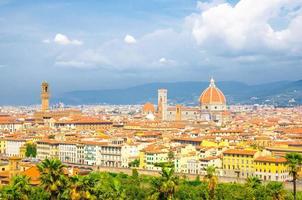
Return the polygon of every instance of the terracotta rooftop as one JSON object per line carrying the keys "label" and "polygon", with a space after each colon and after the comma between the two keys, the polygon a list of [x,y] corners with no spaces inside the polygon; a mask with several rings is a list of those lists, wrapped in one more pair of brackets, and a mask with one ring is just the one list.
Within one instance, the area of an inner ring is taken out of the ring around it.
{"label": "terracotta rooftop", "polygon": [[248,150],[234,149],[230,149],[225,151],[224,150],[223,154],[231,154],[246,155],[250,155],[252,156],[258,151],[254,150]]}
{"label": "terracotta rooftop", "polygon": [[285,163],[287,161],[284,157],[274,158],[276,157],[264,156],[263,157],[259,157],[254,160],[256,162],[263,162],[278,163]]}

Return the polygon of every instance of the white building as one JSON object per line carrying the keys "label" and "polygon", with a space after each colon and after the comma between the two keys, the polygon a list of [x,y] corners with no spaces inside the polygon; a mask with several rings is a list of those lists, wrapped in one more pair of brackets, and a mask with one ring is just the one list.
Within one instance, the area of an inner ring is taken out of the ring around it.
{"label": "white building", "polygon": [[107,143],[100,145],[97,151],[97,155],[96,160],[97,165],[105,167],[121,167],[122,165],[122,159],[121,155],[122,149],[122,145]]}
{"label": "white building", "polygon": [[127,145],[122,146],[121,153],[121,162],[122,160],[121,166],[124,167],[129,167],[129,163],[135,160],[135,159],[139,159],[139,153],[140,153],[138,145],[131,145],[125,144]]}
{"label": "white building", "polygon": [[60,143],[58,147],[59,151],[59,158],[62,162],[69,163],[77,163],[77,147],[76,143],[68,142],[60,142]]}
{"label": "white building", "polygon": [[20,148],[25,145],[26,141],[27,140],[23,139],[9,138],[11,139],[6,139],[6,155],[11,156],[20,156]]}

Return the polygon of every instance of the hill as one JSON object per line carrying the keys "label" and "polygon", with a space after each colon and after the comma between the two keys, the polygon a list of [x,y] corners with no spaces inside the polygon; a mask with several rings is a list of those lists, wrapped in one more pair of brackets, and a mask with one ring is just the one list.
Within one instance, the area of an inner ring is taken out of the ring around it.
{"label": "hill", "polygon": [[[164,88],[168,89],[168,95],[169,103],[180,103],[188,105],[197,105],[199,96],[204,89],[208,86],[209,82],[199,82],[190,81],[186,82],[162,83],[151,83],[123,89],[101,90],[95,90],[75,91],[67,92],[56,98],[55,101],[60,101],[69,104],[142,104],[148,101],[156,103],[157,99],[157,90],[160,88]],[[272,104],[282,106],[286,106],[294,104],[302,104],[302,80],[297,81],[283,81],[254,85],[250,85],[240,82],[231,81],[217,82],[216,84],[224,93],[229,104]]]}

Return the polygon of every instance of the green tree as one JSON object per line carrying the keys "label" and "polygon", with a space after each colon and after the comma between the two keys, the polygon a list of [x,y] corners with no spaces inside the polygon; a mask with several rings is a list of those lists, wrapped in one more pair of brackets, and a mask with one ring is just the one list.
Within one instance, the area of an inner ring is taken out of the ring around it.
{"label": "green tree", "polygon": [[31,195],[30,200],[49,200],[49,195],[44,189],[39,186],[34,186],[36,187],[32,187],[32,191]]}
{"label": "green tree", "polygon": [[126,192],[120,181],[116,178],[112,178],[114,179],[112,180],[110,185],[113,192],[112,194],[113,198],[111,199],[118,200],[125,200],[126,198]]}
{"label": "green tree", "polygon": [[285,192],[284,186],[282,182],[278,182],[272,181],[273,182],[269,182],[266,187],[267,188],[267,192],[270,197],[271,195],[272,200],[284,200],[285,198],[286,190]]}
{"label": "green tree", "polygon": [[259,188],[257,187],[261,186],[262,182],[258,177],[254,176],[249,176],[246,180],[246,185],[251,188],[254,189]]}
{"label": "green tree", "polygon": [[37,166],[41,174],[40,177],[41,185],[44,189],[44,190],[50,194],[50,199],[53,200],[57,199],[62,195],[63,195],[65,191],[68,187],[68,183],[67,179],[64,174],[64,166],[59,159],[46,159],[43,161],[39,164]]}
{"label": "green tree", "polygon": [[175,157],[174,152],[170,150],[168,153],[168,158],[169,162],[172,162],[173,161]]}
{"label": "green tree", "polygon": [[289,169],[289,173],[293,178],[293,188],[294,200],[296,200],[296,183],[298,172],[300,169],[302,162],[302,155],[298,153],[288,153],[287,155],[286,153],[287,165]]}
{"label": "green tree", "polygon": [[70,195],[72,200],[96,199],[96,197],[94,194],[94,187],[97,182],[96,177],[91,174],[90,174],[86,176],[74,176],[70,178],[70,188],[71,190]]}
{"label": "green tree", "polygon": [[205,169],[206,171],[206,175],[204,176],[204,180],[208,185],[209,192],[210,198],[212,200],[215,198],[215,190],[218,182],[218,178],[216,174],[216,167],[214,166],[209,166]]}
{"label": "green tree", "polygon": [[177,191],[175,195],[176,199],[183,200],[208,200],[209,198],[209,196],[208,187],[206,183],[202,182],[201,181],[199,185],[195,185],[195,181],[191,182],[189,181],[185,181],[180,184]]}
{"label": "green tree", "polygon": [[264,196],[263,193],[262,183],[261,179],[257,178],[259,177],[253,176],[249,176],[246,180],[245,187],[246,185],[246,190],[249,190],[253,195],[253,199],[263,199]]}
{"label": "green tree", "polygon": [[[253,200],[254,198],[253,194],[251,189],[247,188],[244,184],[234,183],[220,183],[218,184],[217,184],[215,192],[215,200]],[[261,200],[267,200],[266,198],[262,198]]]}
{"label": "green tree", "polygon": [[27,176],[23,175],[18,175],[14,177],[13,178],[12,182],[10,185],[6,186],[2,189],[2,197],[3,199],[12,200],[26,200],[30,199],[31,191],[31,187],[29,183],[29,179]]}
{"label": "green tree", "polygon": [[28,157],[36,157],[37,153],[37,149],[36,144],[32,143],[27,143],[26,145],[26,149],[25,156]]}
{"label": "green tree", "polygon": [[162,167],[161,177],[153,179],[152,183],[151,181],[153,191],[152,192],[151,199],[169,200],[173,199],[176,192],[177,188],[179,184],[179,180],[178,176],[175,176],[174,173],[174,168]]}
{"label": "green tree", "polygon": [[132,178],[136,180],[139,178],[139,174],[137,170],[138,169],[132,169]]}
{"label": "green tree", "polygon": [[131,162],[129,164],[130,167],[139,167],[140,160],[138,159],[136,159]]}

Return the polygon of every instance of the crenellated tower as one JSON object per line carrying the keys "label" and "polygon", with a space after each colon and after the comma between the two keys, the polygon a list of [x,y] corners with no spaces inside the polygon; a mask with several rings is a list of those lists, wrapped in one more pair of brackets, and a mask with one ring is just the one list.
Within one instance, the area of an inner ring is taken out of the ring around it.
{"label": "crenellated tower", "polygon": [[49,91],[49,87],[48,83],[44,81],[41,86],[41,108],[42,112],[48,111],[49,109],[49,98],[50,96]]}

